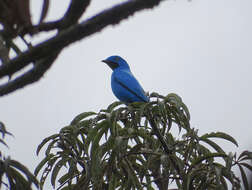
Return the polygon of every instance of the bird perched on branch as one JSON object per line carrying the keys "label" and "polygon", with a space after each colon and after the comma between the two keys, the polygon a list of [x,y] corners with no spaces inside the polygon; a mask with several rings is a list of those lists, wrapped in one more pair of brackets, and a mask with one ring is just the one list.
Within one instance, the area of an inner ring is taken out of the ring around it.
{"label": "bird perched on branch", "polygon": [[111,56],[106,59],[101,61],[106,63],[113,71],[111,78],[111,84],[112,90],[115,96],[121,101],[127,104],[127,103],[138,102],[149,102],[149,98],[146,96],[144,91],[140,84],[130,71],[130,68],[128,64],[124,59],[119,56]]}

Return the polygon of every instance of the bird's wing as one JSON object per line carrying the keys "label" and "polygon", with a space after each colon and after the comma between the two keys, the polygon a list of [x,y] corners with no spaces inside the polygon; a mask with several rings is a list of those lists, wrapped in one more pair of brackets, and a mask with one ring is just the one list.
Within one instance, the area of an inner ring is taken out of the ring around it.
{"label": "bird's wing", "polygon": [[144,102],[148,102],[149,101],[145,94],[144,90],[143,89],[137,80],[132,74],[133,73],[125,71],[121,71],[114,75],[116,82],[117,82],[124,88],[133,94],[137,97]]}

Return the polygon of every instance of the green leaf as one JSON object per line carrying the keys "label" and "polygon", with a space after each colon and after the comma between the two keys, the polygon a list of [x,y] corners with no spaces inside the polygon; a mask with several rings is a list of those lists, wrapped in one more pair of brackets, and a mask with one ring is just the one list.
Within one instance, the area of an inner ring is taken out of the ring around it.
{"label": "green leaf", "polygon": [[191,165],[190,167],[191,169],[195,166],[203,161],[211,158],[220,157],[224,158],[228,156],[227,155],[222,153],[210,153],[208,154],[203,156],[197,157],[193,160]]}
{"label": "green leaf", "polygon": [[231,136],[225,133],[221,132],[213,132],[209,134],[206,134],[200,137],[201,138],[205,139],[206,138],[221,138],[229,141],[236,145],[238,148],[238,144],[236,140]]}
{"label": "green leaf", "polygon": [[123,104],[123,102],[117,101],[113,103],[108,106],[107,110],[109,113],[113,111],[113,109],[117,107],[118,106]]}
{"label": "green leaf", "polygon": [[54,139],[59,136],[59,134],[56,134],[52,135],[44,139],[38,146],[38,147],[36,151],[37,156],[38,155],[42,147],[49,141],[53,139]]}
{"label": "green leaf", "polygon": [[105,132],[109,127],[108,123],[107,125],[101,125],[104,127],[97,133],[96,133],[92,143],[91,150],[91,167],[92,175],[96,175],[94,176],[99,177],[100,173],[101,173],[101,169],[100,162],[101,162],[99,152],[100,154],[101,150],[99,144],[100,141]]}
{"label": "green leaf", "polygon": [[252,165],[247,164],[249,163],[242,162],[244,163],[238,163],[241,165],[245,167],[251,171],[252,173]]}
{"label": "green leaf", "polygon": [[[206,147],[200,144],[196,144],[196,145],[195,149],[196,148],[199,155],[201,156],[202,154],[205,155],[211,153],[211,151]],[[189,145],[188,150],[185,155],[188,155],[189,157],[193,155],[192,154],[194,150],[194,145],[195,147],[194,143],[193,143]],[[190,150],[189,148],[190,146]]]}
{"label": "green leaf", "polygon": [[55,139],[51,141],[47,147],[45,153],[45,155],[49,155],[51,151],[51,149],[55,147],[54,145],[57,143],[58,143],[58,139]]}
{"label": "green leaf", "polygon": [[23,172],[22,173],[26,176],[29,181],[30,182],[34,183],[36,186],[37,188],[38,186],[38,182],[36,178],[24,165],[17,161],[13,160],[9,160],[9,166],[14,167],[14,168],[19,170]]}
{"label": "green leaf", "polygon": [[133,186],[134,187],[137,189],[142,189],[138,178],[137,177],[135,173],[131,163],[126,159],[122,160],[123,165],[124,163],[124,168],[127,172],[127,177],[128,175],[129,180]]}
{"label": "green leaf", "polygon": [[0,143],[1,143],[7,147],[8,148],[9,148],[7,144],[1,139],[0,138]]}
{"label": "green leaf", "polygon": [[185,104],[183,102],[181,105],[183,109],[185,112],[186,116],[188,120],[189,121],[191,117],[190,114],[189,110]]}
{"label": "green leaf", "polygon": [[203,138],[201,137],[198,139],[208,144],[212,147],[219,153],[226,153],[224,151],[219,145],[207,138]]}
{"label": "green leaf", "polygon": [[78,148],[78,155],[81,155],[84,150],[85,153],[85,147],[83,143],[85,142],[83,142],[77,138],[76,139],[76,144]]}
{"label": "green leaf", "polygon": [[149,104],[150,103],[144,103],[140,105],[139,114],[142,118],[144,115],[145,110],[148,108]]}
{"label": "green leaf", "polygon": [[49,161],[48,159],[47,165],[43,171],[43,172],[40,179],[40,183],[39,185],[41,190],[43,189],[43,186],[46,179],[49,173],[49,171],[50,173],[52,169],[54,164],[57,160],[59,157],[52,157]]}
{"label": "green leaf", "polygon": [[150,97],[156,97],[162,99],[166,98],[165,97],[155,92],[152,92],[150,95]]}
{"label": "green leaf", "polygon": [[117,176],[113,174],[115,173],[112,173],[111,178],[109,180],[109,186],[108,190],[115,190],[117,186],[118,180],[116,177]]}
{"label": "green leaf", "polygon": [[180,180],[176,179],[175,181],[178,188],[178,189],[182,189],[182,185]]}
{"label": "green leaf", "polygon": [[176,103],[174,104],[178,106],[178,104],[184,103],[182,102],[182,98],[176,94],[175,93],[171,93],[169,94],[165,97],[165,101],[169,102],[170,103]]}
{"label": "green leaf", "polygon": [[52,154],[50,154],[44,158],[38,165],[35,169],[34,174],[36,177],[40,171],[45,164],[53,157],[55,156]]}
{"label": "green leaf", "polygon": [[114,148],[115,146],[115,137],[114,136],[110,136],[108,140],[101,146],[102,154],[103,155],[107,152],[108,152]]}
{"label": "green leaf", "polygon": [[192,175],[193,174],[189,173],[183,178],[182,183],[182,189],[185,190],[189,190],[190,188],[190,184],[192,179]]}
{"label": "green leaf", "polygon": [[5,134],[7,134],[13,136],[10,132],[7,131],[5,126],[3,122],[0,121],[0,133],[2,133],[2,138],[6,137],[5,136]]}
{"label": "green leaf", "polygon": [[223,186],[224,190],[228,190],[227,182],[226,181],[224,177],[222,176],[220,176],[220,180]]}
{"label": "green leaf", "polygon": [[246,160],[252,160],[252,152],[248,151],[243,151],[238,158],[239,161]]}
{"label": "green leaf", "polygon": [[244,188],[245,186],[245,190],[249,190],[249,186],[248,181],[244,170],[238,163],[238,166],[240,170],[243,182]]}
{"label": "green leaf", "polygon": [[54,166],[53,171],[52,169],[51,182],[52,185],[55,189],[55,183],[58,173],[62,167],[63,166],[64,166],[69,159],[70,158],[65,158],[63,157],[62,159],[57,162]]}
{"label": "green leaf", "polygon": [[74,125],[78,123],[82,120],[92,115],[97,115],[97,113],[93,112],[86,112],[82,113],[78,115],[71,121],[71,125]]}
{"label": "green leaf", "polygon": [[69,185],[65,186],[59,190],[81,190],[79,188],[75,188],[76,186],[76,184],[67,184]]}
{"label": "green leaf", "polygon": [[15,169],[10,167],[9,169],[8,167],[8,172],[6,170],[6,174],[7,172],[8,174],[8,178],[11,179],[10,185],[10,189],[18,189],[27,190],[31,190],[31,182],[26,180],[22,174],[20,173]]}
{"label": "green leaf", "polygon": [[110,123],[109,122],[108,120],[104,120],[102,121],[95,126],[94,128],[90,129],[87,135],[86,141],[86,145],[89,146],[90,143],[93,139],[94,141],[94,139],[97,134],[97,133],[100,129],[105,128],[107,129],[108,128]]}
{"label": "green leaf", "polygon": [[232,171],[229,170],[223,166],[222,168],[221,166],[221,172],[222,176],[223,176],[230,181],[230,183],[234,184],[232,183],[234,183],[234,179],[233,176],[234,176]]}
{"label": "green leaf", "polygon": [[67,173],[65,174],[58,179],[58,181],[60,184],[61,185],[67,181],[68,179],[69,181],[69,178],[73,177],[68,174],[70,173]]}
{"label": "green leaf", "polygon": [[185,164],[181,158],[180,158],[174,154],[170,155],[167,157],[169,158],[171,162],[170,161],[171,167],[172,165],[175,170],[174,171],[176,170],[176,173],[182,173],[182,172],[184,169]]}

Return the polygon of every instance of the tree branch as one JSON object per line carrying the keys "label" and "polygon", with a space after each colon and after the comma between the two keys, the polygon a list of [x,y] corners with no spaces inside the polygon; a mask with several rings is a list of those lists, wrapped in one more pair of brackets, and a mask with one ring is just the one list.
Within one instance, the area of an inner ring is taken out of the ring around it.
{"label": "tree branch", "polygon": [[32,62],[36,63],[32,69],[13,80],[10,81],[0,86],[0,96],[5,95],[25,86],[39,80],[50,67],[62,49],[71,44],[77,41],[85,38],[95,33],[100,31],[109,25],[113,25],[117,24],[122,20],[127,18],[138,11],[155,7],[163,0],[132,0],[121,3],[109,9],[103,11],[79,24],[71,25],[77,22],[90,3],[90,0],[82,1],[84,0],[76,0],[71,2],[67,12],[61,20],[53,22],[41,24],[41,28],[46,30],[57,29],[60,31],[57,35],[48,40],[37,45],[22,53],[5,64],[0,65],[0,78],[6,76],[10,76],[19,71]]}
{"label": "tree branch", "polygon": [[58,29],[60,26],[61,18],[60,20],[43,23],[38,24],[40,25],[31,26],[34,28],[30,30],[32,30],[36,32],[34,33],[42,32],[40,31],[45,31],[45,32]]}
{"label": "tree branch", "polygon": [[[148,119],[151,126],[155,135],[156,135],[161,144],[163,148],[165,153],[169,156],[170,154],[171,156],[173,152],[173,148],[171,147],[166,143],[164,138],[160,132],[160,131],[157,126],[155,120],[155,118],[150,110],[147,111],[148,117],[150,119]],[[181,173],[179,168],[175,161],[170,155],[170,160],[172,164],[179,175]]]}
{"label": "tree branch", "polygon": [[51,51],[57,52],[70,44],[93,34],[103,29],[107,26],[117,24],[122,20],[127,18],[135,13],[135,12],[153,7],[159,5],[160,2],[165,0],[132,0],[120,4],[104,11],[103,11],[95,16],[88,19],[79,24],[77,24],[59,33],[59,34],[45,42],[41,43],[26,51],[0,67],[0,78],[6,76],[11,75],[16,72],[23,68],[31,62],[42,58],[47,56],[53,52]]}
{"label": "tree branch", "polygon": [[168,154],[172,154],[172,148],[169,147],[165,141],[156,124],[154,118],[153,114],[149,111],[148,116],[149,114],[149,122],[152,128],[154,133],[157,137],[161,143],[163,148],[166,153],[166,154],[170,155]]}
{"label": "tree branch", "polygon": [[68,9],[62,18],[58,20],[44,23],[40,23],[39,25],[33,26],[32,27],[31,31],[36,31],[35,33],[43,31],[49,31],[57,29],[58,30],[66,29],[68,27],[77,23],[79,19],[85,11],[88,6],[89,5],[91,0],[72,0],[68,8]]}
{"label": "tree branch", "polygon": [[69,26],[73,25],[77,23],[79,19],[85,11],[86,9],[89,5],[91,0],[72,0],[70,5],[67,11],[63,17],[61,23],[60,23],[62,28],[60,29],[67,28]]}
{"label": "tree branch", "polygon": [[50,67],[53,63],[56,58],[57,58],[58,54],[59,53],[54,53],[54,54],[47,57],[46,58],[39,61],[36,64],[33,68],[22,75],[11,81],[6,84],[0,85],[0,96],[2,96],[12,92],[25,86],[39,80],[43,75]]}

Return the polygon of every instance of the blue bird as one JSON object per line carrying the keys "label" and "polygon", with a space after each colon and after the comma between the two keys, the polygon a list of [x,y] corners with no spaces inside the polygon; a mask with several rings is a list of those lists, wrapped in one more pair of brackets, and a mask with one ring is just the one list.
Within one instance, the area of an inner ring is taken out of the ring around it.
{"label": "blue bird", "polygon": [[113,71],[111,78],[111,84],[112,90],[115,96],[121,101],[127,104],[127,103],[138,102],[149,102],[149,98],[146,96],[144,91],[140,84],[130,71],[130,68],[128,64],[124,59],[119,56],[111,56],[106,59],[101,61],[106,63]]}

